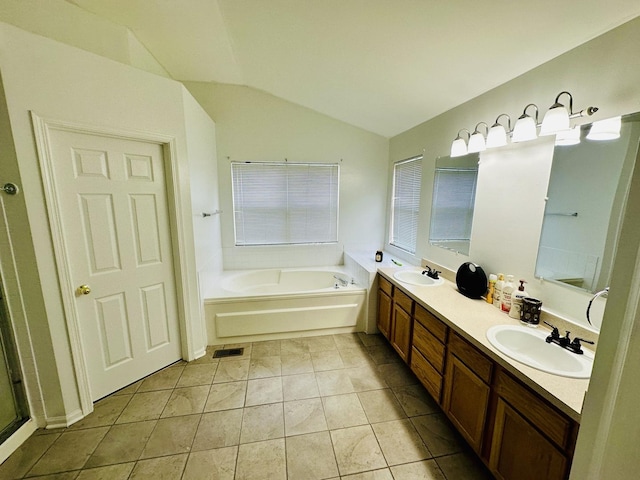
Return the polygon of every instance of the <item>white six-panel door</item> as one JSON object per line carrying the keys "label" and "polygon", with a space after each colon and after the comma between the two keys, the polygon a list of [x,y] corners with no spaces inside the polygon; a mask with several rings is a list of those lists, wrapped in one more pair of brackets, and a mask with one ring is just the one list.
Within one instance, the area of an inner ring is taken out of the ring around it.
{"label": "white six-panel door", "polygon": [[49,142],[53,165],[55,188],[58,199],[70,274],[75,292],[77,316],[92,398],[96,400],[153,372],[181,358],[178,317],[162,147],[158,144],[59,130],[50,130]]}

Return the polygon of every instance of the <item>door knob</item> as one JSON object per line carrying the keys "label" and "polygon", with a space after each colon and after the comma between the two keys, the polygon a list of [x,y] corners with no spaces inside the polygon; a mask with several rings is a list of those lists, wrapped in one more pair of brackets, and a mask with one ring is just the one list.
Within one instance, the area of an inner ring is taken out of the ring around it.
{"label": "door knob", "polygon": [[76,292],[77,292],[78,295],[89,295],[91,292],[91,288],[87,285],[82,285],[78,287]]}

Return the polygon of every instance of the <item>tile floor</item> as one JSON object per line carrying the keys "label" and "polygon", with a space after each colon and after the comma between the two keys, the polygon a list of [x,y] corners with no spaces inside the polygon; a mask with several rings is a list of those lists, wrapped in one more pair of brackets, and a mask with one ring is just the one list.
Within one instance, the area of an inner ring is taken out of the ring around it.
{"label": "tile floor", "polygon": [[96,403],[94,413],[67,429],[39,431],[0,466],[0,479],[31,478],[65,480],[184,479],[341,479],[379,480],[392,479],[469,480],[493,478],[469,450],[416,379],[382,337],[362,334],[349,334],[244,344],[244,356],[213,360],[213,346],[206,356],[191,363],[178,362]]}

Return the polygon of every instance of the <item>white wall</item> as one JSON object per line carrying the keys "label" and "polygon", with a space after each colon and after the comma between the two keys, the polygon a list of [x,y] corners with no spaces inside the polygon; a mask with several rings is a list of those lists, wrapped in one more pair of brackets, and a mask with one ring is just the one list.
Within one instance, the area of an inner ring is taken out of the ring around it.
{"label": "white wall", "polygon": [[[20,184],[22,192],[17,201],[5,204],[13,244],[20,250],[15,253],[15,262],[22,275],[22,295],[29,325],[25,326],[34,342],[36,372],[26,372],[30,396],[38,395],[30,386],[40,381],[43,393],[44,413],[48,421],[63,421],[79,411],[80,403],[61,298],[61,287],[58,282],[38,160],[30,117],[31,110],[42,117],[87,125],[175,137],[174,181],[179,185],[179,228],[173,232],[174,240],[191,247],[183,258],[178,259],[186,274],[178,283],[187,292],[184,312],[192,332],[202,332],[193,246],[193,228],[189,178],[189,152],[211,159],[215,157],[214,144],[209,140],[203,143],[201,138],[213,133],[212,124],[185,91],[181,84],[27,32],[6,24],[0,24],[0,66],[14,145],[2,143],[2,171],[17,174],[9,180]],[[185,357],[204,350],[206,339],[199,334],[190,339]],[[193,133],[187,138],[186,121]],[[21,338],[20,345],[28,345],[29,339]]]}
{"label": "white wall", "polygon": [[220,209],[216,149],[216,133],[215,124],[207,114],[185,88],[183,97],[185,108],[185,130],[189,160],[191,200],[193,213],[195,261],[197,270],[222,270],[222,255],[220,215],[213,215],[209,217],[203,217],[202,212],[211,213]]}
{"label": "white wall", "polygon": [[[497,88],[391,139],[390,156],[393,162],[425,151],[420,222],[416,259],[424,258],[455,270],[468,259],[482,265],[487,272],[500,272],[529,280],[528,293],[542,299],[546,309],[586,326],[585,311],[590,294],[536,280],[533,275],[544,210],[544,203],[553,152],[553,139],[543,137],[535,141],[483,152],[480,165],[474,222],[469,258],[428,244],[428,230],[435,159],[441,155],[448,155],[451,143],[458,130],[465,127],[471,130],[481,120],[491,125],[499,114],[508,113],[514,122],[528,103],[537,103],[543,115],[560,91],[567,90],[573,94],[575,111],[593,105],[600,107],[600,112],[587,119],[580,119],[583,123],[640,110],[640,66],[629,60],[628,49],[640,43],[640,19],[636,19],[589,42]],[[471,74],[467,81],[474,81]]]}
{"label": "white wall", "polygon": [[30,32],[45,36],[116,61],[159,75],[170,77],[166,71],[127,28],[91,13],[65,0],[3,0],[0,4],[0,20]]}
{"label": "white wall", "polygon": [[[385,207],[387,183],[388,139],[349,125],[313,111],[247,87],[216,84],[186,83],[187,87],[215,121],[218,147],[218,168],[220,183],[220,195],[224,264],[226,270],[249,268],[265,268],[273,266],[291,267],[342,263],[342,248],[370,250],[372,254],[384,244]],[[247,247],[235,247],[232,210],[230,165],[232,161],[285,161],[340,163],[340,187],[339,240],[338,245]]]}

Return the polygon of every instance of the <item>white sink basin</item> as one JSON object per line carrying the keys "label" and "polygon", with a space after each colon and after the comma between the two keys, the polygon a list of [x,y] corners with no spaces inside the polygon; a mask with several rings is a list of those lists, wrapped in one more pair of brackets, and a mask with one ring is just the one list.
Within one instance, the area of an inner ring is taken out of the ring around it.
{"label": "white sink basin", "polygon": [[593,354],[585,349],[583,355],[577,354],[563,348],[556,344],[548,344],[545,340],[549,333],[545,330],[539,330],[524,326],[506,325],[502,325],[489,328],[486,335],[491,344],[501,352],[510,357],[533,368],[550,373],[571,378],[590,378],[593,362]]}
{"label": "white sink basin", "polygon": [[438,278],[437,280],[422,274],[420,271],[412,270],[401,270],[394,273],[394,278],[402,282],[414,285],[423,286],[436,286],[440,285],[444,282],[442,278]]}

